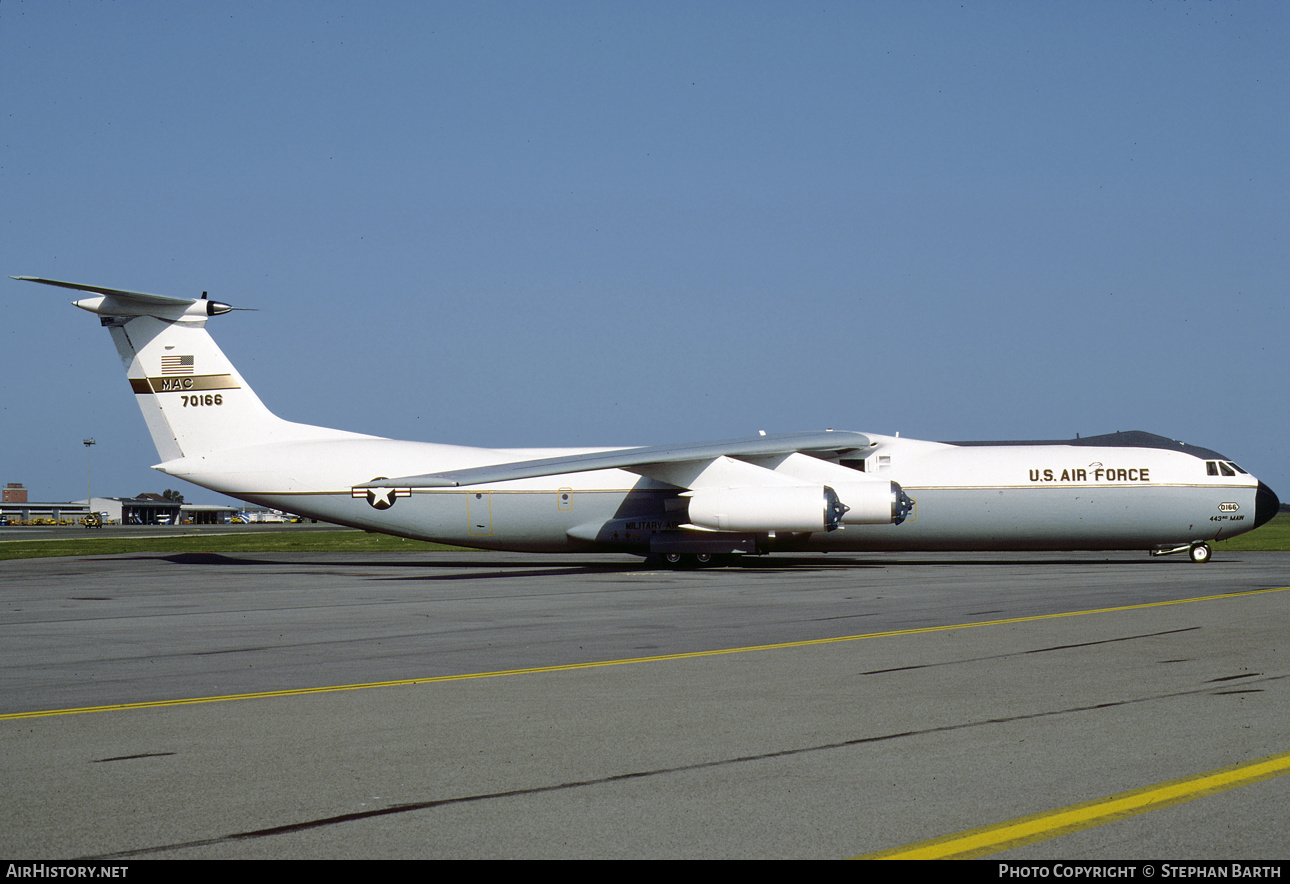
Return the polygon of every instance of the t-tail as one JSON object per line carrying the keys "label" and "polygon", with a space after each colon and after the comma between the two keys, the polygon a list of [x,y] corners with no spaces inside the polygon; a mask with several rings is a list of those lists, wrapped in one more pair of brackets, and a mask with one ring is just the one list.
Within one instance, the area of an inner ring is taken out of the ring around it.
{"label": "t-tail", "polygon": [[12,278],[83,291],[94,296],[72,302],[78,307],[98,315],[103,326],[108,328],[127,372],[128,378],[163,463],[266,443],[367,438],[361,434],[290,422],[275,416],[259,399],[205,329],[207,318],[237,309],[205,298],[186,299],[132,292],[32,277]]}

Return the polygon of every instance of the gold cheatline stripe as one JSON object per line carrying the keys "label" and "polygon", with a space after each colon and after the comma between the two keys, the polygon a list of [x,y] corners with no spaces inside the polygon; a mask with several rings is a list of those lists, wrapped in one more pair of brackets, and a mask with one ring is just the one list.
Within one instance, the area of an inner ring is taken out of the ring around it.
{"label": "gold cheatline stripe", "polygon": [[1290,751],[1251,761],[1142,788],[1095,800],[909,845],[856,857],[860,859],[967,859],[978,858],[1131,817],[1290,773]]}
{"label": "gold cheatline stripe", "polygon": [[643,663],[682,660],[750,652],[805,647],[880,638],[932,633],[980,627],[1004,625],[1094,614],[1126,611],[1287,591],[1290,586],[1186,599],[967,623],[762,645],[603,661],[594,661],[550,666],[334,686],[327,686],[194,698],[189,698],[87,707],[0,714],[0,721],[84,713],[154,708],[275,697],[284,697],[374,688],[415,685],[529,674],[562,672]]}
{"label": "gold cheatline stripe", "polygon": [[129,378],[133,393],[148,394],[168,392],[185,393],[204,391],[240,389],[239,385],[233,380],[231,374],[198,375],[182,374],[174,374],[161,377],[137,378]]}

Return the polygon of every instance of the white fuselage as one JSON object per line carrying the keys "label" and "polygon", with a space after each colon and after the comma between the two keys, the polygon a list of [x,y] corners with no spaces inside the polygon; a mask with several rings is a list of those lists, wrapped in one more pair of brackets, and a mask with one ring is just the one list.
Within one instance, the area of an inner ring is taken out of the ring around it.
{"label": "white fuselage", "polygon": [[[1014,445],[953,445],[869,434],[878,447],[864,461],[864,472],[821,461],[824,466],[866,480],[894,480],[916,501],[912,516],[900,524],[846,525],[829,532],[770,532],[758,542],[765,549],[862,550],[1067,549],[1138,549],[1229,537],[1253,528],[1258,481],[1246,474],[1208,476],[1204,458],[1185,452],[1145,447],[1096,447],[1056,444]],[[652,535],[677,531],[685,522],[683,507],[676,503],[684,489],[616,468],[462,487],[409,489],[381,510],[351,490],[379,477],[406,476],[585,453],[605,449],[485,449],[369,438],[260,445],[160,464],[166,473],[232,496],[307,516],[370,530],[475,547],[544,551],[607,549],[646,551]]]}

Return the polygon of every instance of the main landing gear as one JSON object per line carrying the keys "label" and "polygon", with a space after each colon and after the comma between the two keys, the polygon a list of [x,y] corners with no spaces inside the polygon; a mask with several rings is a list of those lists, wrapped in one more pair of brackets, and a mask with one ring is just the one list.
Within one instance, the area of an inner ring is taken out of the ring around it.
{"label": "main landing gear", "polygon": [[680,569],[710,567],[724,567],[731,563],[733,556],[726,554],[719,554],[703,552],[691,553],[670,552],[656,556],[656,561],[664,566],[675,569]]}

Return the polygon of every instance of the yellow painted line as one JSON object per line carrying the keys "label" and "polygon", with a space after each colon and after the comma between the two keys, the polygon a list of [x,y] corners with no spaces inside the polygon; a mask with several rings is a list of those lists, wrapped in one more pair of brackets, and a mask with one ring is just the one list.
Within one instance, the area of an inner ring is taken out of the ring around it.
{"label": "yellow painted line", "polygon": [[1255,760],[1087,802],[896,848],[856,857],[860,859],[962,859],[978,858],[1131,817],[1290,773],[1290,751]]}
{"label": "yellow painted line", "polygon": [[406,686],[498,677],[571,671],[635,664],[693,659],[743,653],[806,647],[871,639],[924,634],[982,627],[1014,624],[1070,617],[1119,612],[1290,591],[1289,587],[1284,587],[1124,606],[900,630],[762,645],[603,661],[594,661],[550,666],[345,685],[294,689],[87,707],[0,714],[0,721],[97,712],[134,710],[217,702],[294,696],[375,688]]}

